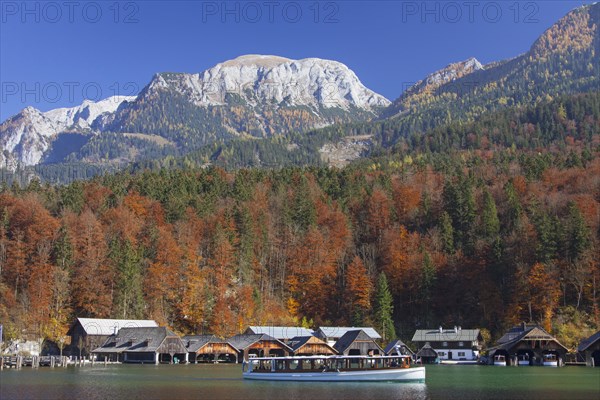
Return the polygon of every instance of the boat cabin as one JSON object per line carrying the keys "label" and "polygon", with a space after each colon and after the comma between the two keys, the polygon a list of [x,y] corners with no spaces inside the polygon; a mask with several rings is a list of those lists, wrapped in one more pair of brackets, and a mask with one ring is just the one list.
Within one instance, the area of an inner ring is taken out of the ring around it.
{"label": "boat cabin", "polygon": [[250,358],[245,369],[256,373],[265,372],[301,373],[304,372],[332,372],[355,371],[364,371],[378,369],[389,369],[410,368],[412,359],[408,356],[397,356],[380,356],[376,357],[366,356],[318,356]]}

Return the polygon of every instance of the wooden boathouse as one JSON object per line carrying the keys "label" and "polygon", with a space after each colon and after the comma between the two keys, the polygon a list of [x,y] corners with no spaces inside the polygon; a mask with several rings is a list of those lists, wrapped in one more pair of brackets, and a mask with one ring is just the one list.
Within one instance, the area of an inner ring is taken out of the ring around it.
{"label": "wooden boathouse", "polygon": [[220,339],[214,335],[191,335],[185,336],[182,339],[189,353],[189,363],[220,362],[233,362],[237,363],[238,357],[237,358],[238,351],[228,342]]}
{"label": "wooden boathouse", "polygon": [[341,355],[382,355],[384,352],[382,348],[376,343],[374,339],[369,336],[363,329],[359,330],[352,330],[348,331],[337,341],[333,347]]}
{"label": "wooden boathouse", "polygon": [[586,339],[582,341],[578,347],[578,351],[580,355],[584,358],[587,366],[596,367],[600,367],[600,330],[593,335]]}
{"label": "wooden boathouse", "polygon": [[523,323],[512,328],[496,342],[496,346],[488,349],[488,353],[490,362],[498,355],[504,356],[508,365],[516,365],[519,358],[530,360],[530,365],[541,365],[543,360],[544,355],[551,354],[555,355],[558,359],[560,365],[564,362],[568,349],[563,345],[552,335],[538,325],[528,325]]}
{"label": "wooden boathouse", "polygon": [[414,356],[415,354],[402,340],[398,339],[396,339],[388,344],[384,350],[384,354],[389,356],[390,355],[397,355],[398,348],[400,351],[402,356],[403,355],[407,355]]}
{"label": "wooden boathouse", "polygon": [[418,361],[419,361],[423,364],[434,364],[438,358],[438,353],[433,349],[429,343],[427,343],[423,345],[423,347],[417,352],[416,357]]}
{"label": "wooden boathouse", "polygon": [[316,337],[312,336],[299,336],[291,339],[288,344],[292,349],[294,357],[300,355],[306,356],[315,355],[335,355],[339,353],[330,345],[324,341]]}
{"label": "wooden boathouse", "polygon": [[117,319],[77,318],[72,324],[67,333],[70,338],[70,345],[68,349],[72,355],[80,355],[85,356],[89,355],[91,351],[103,345],[110,336],[117,334],[120,328],[129,327],[158,327],[158,324],[153,320],[139,320]]}
{"label": "wooden boathouse", "polygon": [[147,327],[145,328],[121,328],[116,335],[111,335],[102,346],[92,351],[100,360],[115,361],[127,363],[152,363],[156,364],[163,363],[188,362],[188,351],[180,337],[165,327]]}
{"label": "wooden boathouse", "polygon": [[287,345],[284,342],[266,334],[238,334],[226,340],[236,349],[239,362],[246,361],[248,360],[249,356],[263,357],[270,356],[289,356],[293,354],[293,350]]}

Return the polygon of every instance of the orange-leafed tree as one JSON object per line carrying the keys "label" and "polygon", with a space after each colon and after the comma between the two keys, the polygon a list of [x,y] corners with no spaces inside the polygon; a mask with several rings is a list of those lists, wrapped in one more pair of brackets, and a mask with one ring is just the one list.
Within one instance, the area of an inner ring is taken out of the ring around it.
{"label": "orange-leafed tree", "polygon": [[387,195],[383,190],[377,188],[373,190],[372,195],[367,199],[366,210],[367,210],[366,219],[369,240],[377,243],[381,243],[383,232],[390,224],[391,214],[391,202]]}
{"label": "orange-leafed tree", "polygon": [[373,289],[373,284],[360,257],[356,256],[348,266],[346,270],[346,280],[345,291],[348,302],[350,318],[354,325],[359,326],[366,322],[371,309],[371,300]]}
{"label": "orange-leafed tree", "polygon": [[155,242],[151,244],[154,248],[156,253],[155,259],[150,261],[145,276],[145,285],[144,296],[149,309],[147,314],[161,325],[169,325],[173,319],[171,313],[171,306],[176,294],[180,277],[180,268],[182,260],[182,252],[170,229],[166,227],[159,227],[157,230],[157,237]]}
{"label": "orange-leafed tree", "polygon": [[556,309],[560,295],[560,289],[558,285],[558,280],[555,272],[545,265],[541,263],[535,263],[530,270],[527,279],[529,291],[528,307],[531,319],[540,321],[546,330],[551,331],[551,326],[552,318]]}
{"label": "orange-leafed tree", "polygon": [[106,258],[108,249],[102,226],[94,214],[90,211],[85,211],[79,216],[71,215],[70,235],[73,239],[73,254],[74,268],[72,293],[76,315],[92,317],[109,317],[112,305],[113,280],[114,275],[108,266]]}
{"label": "orange-leafed tree", "polygon": [[211,327],[214,333],[221,336],[226,336],[235,332],[236,323],[234,314],[232,309],[233,281],[235,274],[235,255],[234,248],[228,235],[228,230],[220,227],[217,227],[211,250],[210,258],[207,260],[211,285],[214,291],[215,304],[211,318]]}

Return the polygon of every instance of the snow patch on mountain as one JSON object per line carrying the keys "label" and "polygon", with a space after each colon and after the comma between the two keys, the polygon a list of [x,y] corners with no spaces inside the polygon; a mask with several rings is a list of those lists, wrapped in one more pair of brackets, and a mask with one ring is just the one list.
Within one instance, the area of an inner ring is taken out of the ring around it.
{"label": "snow patch on mountain", "polygon": [[14,170],[18,164],[26,166],[38,164],[46,151],[50,148],[52,142],[61,132],[72,131],[90,130],[94,121],[99,117],[107,114],[114,113],[123,102],[135,100],[136,96],[115,96],[96,102],[86,100],[80,105],[75,107],[54,109],[47,112],[42,112],[32,107],[27,107],[18,114],[0,124],[0,145],[2,149],[0,156],[0,167]]}
{"label": "snow patch on mountain", "polygon": [[236,95],[252,106],[275,103],[283,103],[287,106],[303,106],[348,109],[352,106],[371,111],[379,107],[385,107],[391,103],[386,98],[366,88],[360,81],[354,72],[339,62],[314,58],[294,60],[276,56],[246,55],[219,64],[199,74],[158,74],[150,85],[151,89],[171,88],[186,96],[198,106],[209,106],[226,105],[228,95]]}

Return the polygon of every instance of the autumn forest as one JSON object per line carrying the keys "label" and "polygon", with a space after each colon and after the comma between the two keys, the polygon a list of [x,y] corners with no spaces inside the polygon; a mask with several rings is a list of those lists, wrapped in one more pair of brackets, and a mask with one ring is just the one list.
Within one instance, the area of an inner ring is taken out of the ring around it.
{"label": "autumn forest", "polygon": [[[544,117],[531,115],[529,119],[510,112],[487,123],[503,127],[494,131],[478,124],[428,132],[420,142],[402,142],[393,150],[342,169],[323,167],[292,167],[273,169],[178,168],[119,173],[55,187],[34,181],[24,186],[3,184],[0,196],[0,316],[7,339],[27,333],[58,340],[75,317],[150,318],[181,333],[212,333],[225,336],[241,332],[248,325],[376,325],[388,339],[395,335],[408,340],[416,328],[458,325],[485,329],[487,340],[499,337],[507,328],[522,321],[539,322],[571,348],[600,326],[600,266],[597,254],[600,225],[600,142],[596,95],[586,100],[596,112],[573,117],[573,109],[554,108]],[[541,136],[550,131],[555,135],[545,141]],[[393,322],[386,324],[386,312]]]}

